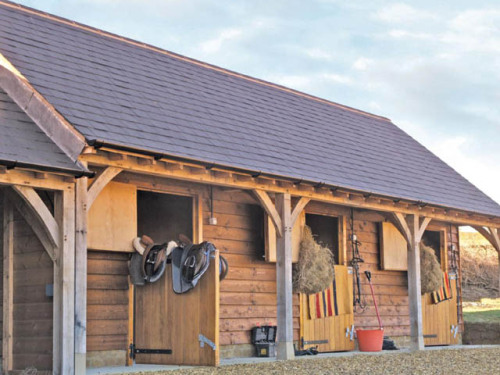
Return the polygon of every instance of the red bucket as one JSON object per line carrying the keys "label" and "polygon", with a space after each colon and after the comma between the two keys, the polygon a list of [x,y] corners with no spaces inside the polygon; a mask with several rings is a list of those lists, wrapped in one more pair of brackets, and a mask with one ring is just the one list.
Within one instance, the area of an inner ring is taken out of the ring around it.
{"label": "red bucket", "polygon": [[360,329],[355,331],[357,336],[359,346],[359,350],[363,352],[377,352],[382,350],[384,333],[383,329],[363,330]]}

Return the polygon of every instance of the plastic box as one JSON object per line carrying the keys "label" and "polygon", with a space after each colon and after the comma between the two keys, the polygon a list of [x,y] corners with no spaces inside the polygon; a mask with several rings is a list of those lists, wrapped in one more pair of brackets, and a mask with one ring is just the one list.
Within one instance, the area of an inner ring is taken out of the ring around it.
{"label": "plastic box", "polygon": [[252,328],[251,335],[251,342],[255,345],[256,349],[257,357],[276,357],[276,338],[277,326],[261,326]]}

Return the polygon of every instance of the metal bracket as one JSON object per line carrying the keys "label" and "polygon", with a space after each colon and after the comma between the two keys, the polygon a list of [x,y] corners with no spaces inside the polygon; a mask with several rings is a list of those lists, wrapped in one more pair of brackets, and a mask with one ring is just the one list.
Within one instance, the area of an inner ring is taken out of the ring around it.
{"label": "metal bracket", "polygon": [[323,340],[307,341],[305,341],[302,337],[302,347],[306,346],[307,345],[313,345],[328,344],[329,342],[329,340],[327,339]]}
{"label": "metal bracket", "polygon": [[354,339],[354,332],[355,330],[354,325],[351,325],[351,327],[347,327],[345,337],[348,338],[349,336],[350,341],[353,341]]}
{"label": "metal bracket", "polygon": [[216,346],[215,343],[210,340],[203,335],[201,334],[200,333],[198,338],[200,343],[200,347],[203,348],[205,344],[205,343],[211,347],[214,351],[216,350]]}
{"label": "metal bracket", "polygon": [[170,349],[144,349],[136,348],[134,344],[130,344],[129,349],[130,349],[130,353],[129,355],[131,359],[135,359],[137,353],[138,354],[172,354],[172,350]]}
{"label": "metal bracket", "polygon": [[454,338],[456,338],[456,337],[458,333],[459,326],[457,325],[451,325],[451,333],[452,333]]}

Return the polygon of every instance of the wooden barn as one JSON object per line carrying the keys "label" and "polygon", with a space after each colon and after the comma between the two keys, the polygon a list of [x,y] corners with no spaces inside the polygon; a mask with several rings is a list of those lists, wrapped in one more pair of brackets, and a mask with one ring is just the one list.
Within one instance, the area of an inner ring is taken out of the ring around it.
{"label": "wooden barn", "polygon": [[[250,333],[253,326],[278,325],[277,359],[294,359],[294,349],[316,347],[322,352],[355,350],[354,328],[379,327],[363,271],[370,271],[386,334],[401,344],[420,351],[426,345],[460,344],[461,321],[459,226],[474,226],[500,251],[500,206],[386,118],[378,116],[237,73],[16,4],[0,0],[0,213],[3,261],[2,274],[2,366],[4,373],[31,367],[59,374],[84,374],[86,368],[139,363],[162,364],[219,365],[220,358],[254,356]],[[181,233],[198,243],[209,240],[217,249],[205,274],[190,292],[178,294],[173,291],[173,265],[166,264],[165,273],[157,282],[134,286],[130,274],[134,238],[148,234],[157,244],[177,239]],[[305,224],[333,252],[335,277],[329,309],[322,310],[318,296],[295,293],[292,287],[293,266],[300,258],[301,238]],[[430,246],[450,284],[447,299],[438,303],[431,294],[421,294],[420,242]],[[220,281],[219,256],[228,260],[228,275]]]}

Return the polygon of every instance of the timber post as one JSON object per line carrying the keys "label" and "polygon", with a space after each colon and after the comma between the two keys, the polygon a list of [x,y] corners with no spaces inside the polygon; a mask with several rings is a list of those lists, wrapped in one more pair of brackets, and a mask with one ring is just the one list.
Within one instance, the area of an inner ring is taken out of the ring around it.
{"label": "timber post", "polygon": [[76,180],[75,199],[76,204],[75,231],[75,375],[82,375],[86,373],[86,333],[87,321],[86,317],[87,307],[87,199],[88,179],[85,177]]}
{"label": "timber post", "polygon": [[402,215],[404,214],[396,212],[391,214],[391,218],[397,229],[399,230],[406,240],[408,248],[408,272],[407,270],[409,301],[411,338],[410,349],[415,351],[424,349],[423,327],[422,308],[421,283],[420,256],[420,243],[424,233],[432,218],[424,218],[420,221],[420,215],[416,214]]}
{"label": "timber post", "polygon": [[276,267],[277,289],[277,312],[278,334],[277,360],[287,360],[294,359],[293,332],[293,311],[292,300],[293,296],[292,287],[292,228],[291,205],[291,199],[290,194],[286,193],[276,194],[275,204],[278,212],[281,218],[282,230],[282,236],[277,236],[277,252]]}
{"label": "timber post", "polygon": [[3,228],[3,320],[2,363],[2,372],[6,374],[12,369],[13,339],[13,296],[14,266],[13,251],[14,229],[13,206],[7,198],[7,195],[4,195]]}
{"label": "timber post", "polygon": [[411,350],[424,350],[423,325],[421,295],[421,281],[420,258],[420,243],[421,237],[418,236],[419,226],[419,219],[418,215],[408,215],[407,219],[411,237],[408,243],[408,289],[409,297],[410,319],[411,341]]}
{"label": "timber post", "polygon": [[54,196],[54,215],[60,229],[60,244],[54,266],[54,318],[53,338],[54,342],[53,365],[53,374],[74,374],[75,355],[75,237],[75,191],[73,185],[64,190],[56,192]]}

